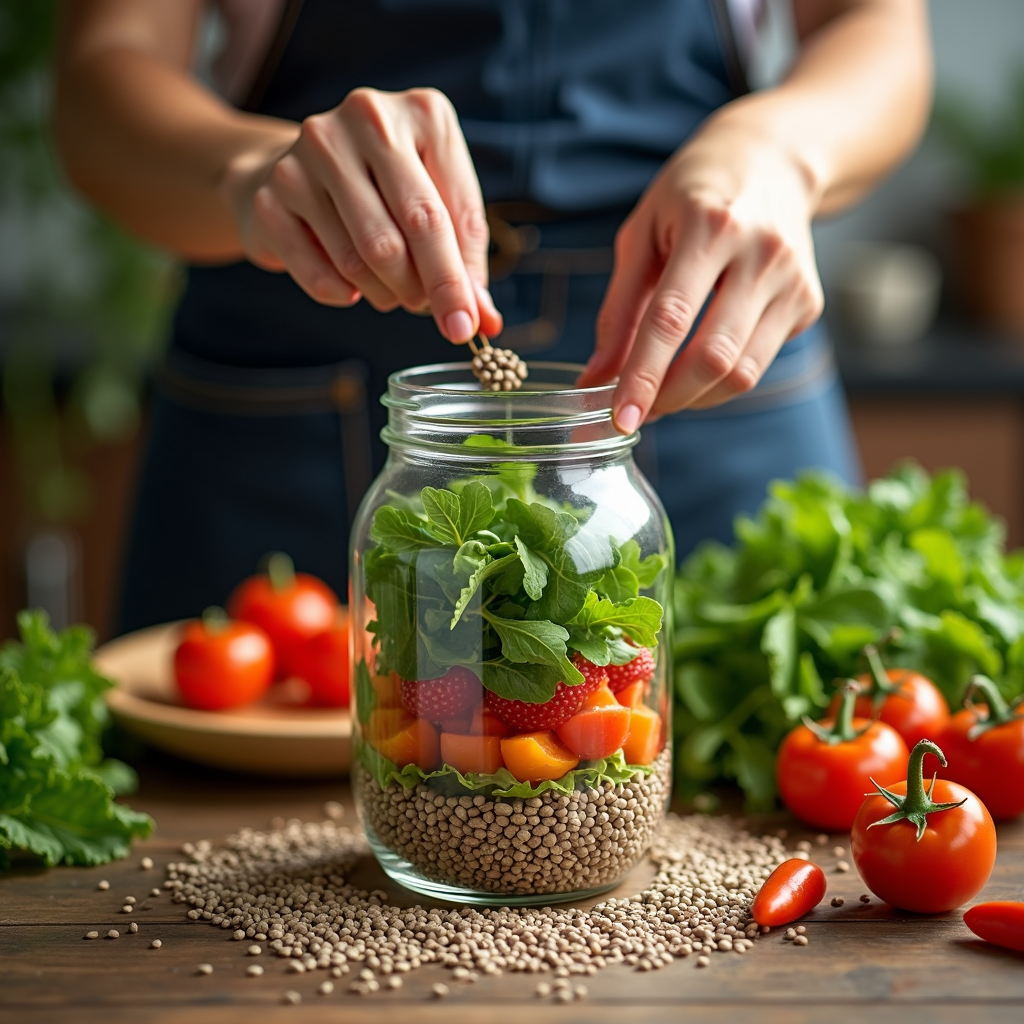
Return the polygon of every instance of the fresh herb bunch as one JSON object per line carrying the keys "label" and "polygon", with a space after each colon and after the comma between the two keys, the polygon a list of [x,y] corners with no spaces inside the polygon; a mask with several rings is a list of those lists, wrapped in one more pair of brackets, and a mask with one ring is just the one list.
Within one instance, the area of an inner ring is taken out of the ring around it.
{"label": "fresh herb bunch", "polygon": [[[637,655],[635,644],[654,648],[664,615],[660,603],[639,593],[652,585],[666,563],[659,553],[642,558],[637,541],[595,536],[581,528],[582,514],[515,497],[499,481],[490,488],[476,479],[453,489],[422,488],[417,505],[405,500],[378,508],[370,532],[375,545],[365,556],[366,591],[377,611],[368,628],[376,638],[376,672],[394,672],[405,680],[437,678],[457,664],[481,673],[482,686],[500,696],[536,704],[552,699],[559,680],[573,686],[584,680],[570,659],[575,650],[596,665],[625,664]],[[364,722],[373,706],[372,688],[358,682],[367,676],[366,669],[357,676],[357,710]]]}
{"label": "fresh herb bunch", "polygon": [[44,612],[22,612],[18,618],[22,642],[10,642],[0,649],[0,867],[7,866],[11,849],[40,857],[48,865],[62,863],[84,865],[99,864],[128,855],[132,838],[149,836],[154,825],[151,818],[114,801],[114,795],[135,788],[135,773],[124,763],[104,758],[99,740],[108,718],[101,694],[114,684],[96,672],[91,660],[94,636],[84,627],[73,627],[55,635]]}
{"label": "fresh herb bunch", "polygon": [[705,544],[685,562],[677,576],[674,595],[677,768],[677,789],[687,796],[720,779],[736,779],[754,808],[770,807],[775,797],[774,754],[785,733],[804,715],[820,718],[832,698],[831,680],[861,671],[861,648],[893,634],[885,650],[886,664],[916,668],[935,681],[952,707],[960,701],[971,674],[981,672],[999,678],[1007,697],[1024,691],[1024,555],[1005,555],[1003,525],[968,498],[964,477],[954,470],[930,476],[918,467],[908,464],[860,492],[846,487],[821,474],[808,474],[790,482],[776,482],[755,518],[738,518],[733,547]]}

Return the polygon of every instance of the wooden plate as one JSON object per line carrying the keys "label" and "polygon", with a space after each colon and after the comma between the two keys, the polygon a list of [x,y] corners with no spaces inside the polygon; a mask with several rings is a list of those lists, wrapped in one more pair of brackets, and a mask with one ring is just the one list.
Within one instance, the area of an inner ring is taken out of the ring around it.
{"label": "wooden plate", "polygon": [[159,748],[192,761],[247,773],[295,777],[322,777],[348,773],[351,755],[351,718],[346,709],[318,709],[289,706],[279,684],[253,705],[221,712],[193,710],[179,705],[172,674],[172,656],[178,641],[179,624],[169,624],[141,630],[114,640],[98,648],[95,658],[99,670],[118,684],[105,695],[110,712],[126,729]]}

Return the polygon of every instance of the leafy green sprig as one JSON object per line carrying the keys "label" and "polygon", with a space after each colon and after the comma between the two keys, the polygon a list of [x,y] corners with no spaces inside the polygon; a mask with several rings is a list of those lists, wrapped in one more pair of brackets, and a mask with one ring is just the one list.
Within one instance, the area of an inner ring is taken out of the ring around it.
{"label": "leafy green sprig", "polygon": [[822,680],[847,677],[861,670],[860,651],[898,628],[898,638],[886,646],[887,665],[915,668],[933,679],[953,706],[974,672],[998,678],[1007,698],[1024,691],[1024,554],[1005,554],[1003,524],[969,499],[962,474],[951,470],[931,476],[909,464],[859,492],[818,473],[772,484],[768,498],[755,517],[736,520],[734,545],[705,544],[686,561],[676,577],[674,649],[676,695],[677,789],[691,795],[717,780],[736,779],[753,807],[769,807],[775,798],[774,756],[781,739],[803,716],[821,717],[833,696]]}
{"label": "leafy green sprig", "polygon": [[664,615],[660,603],[639,593],[652,586],[666,564],[659,553],[643,558],[637,541],[594,537],[581,531],[581,516],[541,501],[520,476],[514,490],[471,480],[450,489],[422,488],[418,504],[402,498],[378,508],[369,533],[375,545],[365,556],[366,589],[377,613],[368,628],[375,638],[377,672],[395,672],[403,679],[435,678],[457,664],[480,671],[484,687],[503,697],[534,703],[550,700],[559,681],[575,686],[584,680],[570,658],[575,650],[597,665],[624,664],[637,655],[633,643],[654,648]]}
{"label": "leafy green sprig", "polygon": [[8,642],[0,651],[0,867],[7,866],[10,849],[37,856],[47,864],[99,864],[129,854],[131,839],[148,837],[154,825],[151,818],[114,801],[115,793],[130,791],[136,784],[134,772],[124,763],[103,757],[99,738],[108,718],[101,694],[114,684],[96,671],[91,660],[93,639],[89,630],[75,626],[58,634],[51,631],[44,612],[22,612],[18,618],[22,643]]}

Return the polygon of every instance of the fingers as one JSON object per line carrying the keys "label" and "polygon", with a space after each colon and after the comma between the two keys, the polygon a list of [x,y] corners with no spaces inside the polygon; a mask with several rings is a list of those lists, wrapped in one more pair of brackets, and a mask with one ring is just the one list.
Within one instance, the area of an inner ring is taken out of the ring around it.
{"label": "fingers", "polygon": [[[794,312],[791,301],[786,297],[777,297],[767,307],[755,327],[748,343],[731,371],[697,399],[689,403],[690,408],[700,409],[709,408],[726,402],[754,388],[761,379],[782,346],[793,334]],[[655,407],[678,408],[670,393],[673,382],[666,379],[666,386]]]}
{"label": "fingers", "polygon": [[725,272],[699,326],[685,348],[667,369],[651,408],[659,414],[688,407],[735,371],[772,296],[764,281],[759,281],[746,263],[736,260]]}
{"label": "fingers", "polygon": [[304,222],[286,208],[270,187],[265,185],[257,190],[253,199],[253,210],[257,233],[266,239],[282,265],[311,298],[326,305],[337,306],[350,306],[359,301],[360,293],[352,283],[341,276],[314,235]]}
{"label": "fingers", "polygon": [[602,306],[597,317],[595,351],[578,381],[579,387],[590,387],[607,383],[619,375],[631,349],[642,316],[656,285],[661,267],[653,246],[644,235],[647,225],[639,226],[634,222],[626,222],[616,238],[614,268]]}
{"label": "fingers", "polygon": [[450,215],[463,261],[473,286],[480,320],[479,329],[489,338],[501,332],[502,321],[487,287],[489,274],[488,263],[489,233],[481,191],[471,156],[451,105],[445,101],[441,103],[427,103],[423,113],[428,130],[424,139],[423,163]]}
{"label": "fingers", "polygon": [[632,433],[650,412],[661,389],[662,383],[677,352],[690,331],[721,270],[721,264],[710,251],[678,244],[668,262],[640,320],[632,346],[620,372],[620,381],[613,400],[613,420],[622,433]]}

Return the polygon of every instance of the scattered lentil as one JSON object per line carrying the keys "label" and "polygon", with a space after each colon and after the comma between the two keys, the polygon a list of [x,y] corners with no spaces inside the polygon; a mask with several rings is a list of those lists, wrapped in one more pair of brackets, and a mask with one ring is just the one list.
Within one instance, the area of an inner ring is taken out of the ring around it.
{"label": "scattered lentil", "polygon": [[788,940],[792,940],[796,938],[797,932],[795,928],[789,927],[786,931],[784,935],[784,939]]}
{"label": "scattered lentil", "polygon": [[133,904],[126,903],[122,907],[121,913],[125,914],[129,914],[133,912],[134,908]]}
{"label": "scattered lentil", "polygon": [[343,805],[336,801],[327,801],[324,805],[324,812],[328,819],[337,821],[343,818],[345,813],[345,809]]}
{"label": "scattered lentil", "polygon": [[99,938],[99,932],[94,930],[87,932],[84,936],[84,938],[90,940]]}
{"label": "scattered lentil", "polygon": [[435,998],[445,998],[449,993],[449,987],[443,983],[435,983],[432,987],[431,991]]}
{"label": "scattered lentil", "polygon": [[841,897],[832,897],[831,904],[832,906],[838,908],[844,906],[845,900]]}
{"label": "scattered lentil", "polygon": [[698,967],[704,968],[710,965],[710,959],[707,955],[703,955],[698,958],[696,962]]}
{"label": "scattered lentil", "polygon": [[100,880],[97,885],[97,889],[101,891],[105,891],[109,890],[110,886],[109,881],[105,880]]}
{"label": "scattered lentil", "polygon": [[537,986],[535,992],[538,997],[542,998],[546,998],[551,995],[552,988],[550,984],[542,981]]}
{"label": "scattered lentil", "polygon": [[795,930],[798,935],[806,934],[806,927],[803,925],[798,925]]}
{"label": "scattered lentil", "polygon": [[556,1000],[563,1003],[568,1003],[573,1001],[573,993],[571,988],[563,988],[556,991],[554,995]]}
{"label": "scattered lentil", "polygon": [[134,922],[130,922],[128,928],[130,933],[135,934],[138,932],[138,923]]}
{"label": "scattered lentil", "polygon": [[297,991],[291,990],[287,990],[283,995],[282,999],[285,1004],[293,1005],[297,1005],[301,1003],[301,995]]}
{"label": "scattered lentil", "polygon": [[292,973],[300,974],[305,973],[306,968],[302,962],[295,960],[290,960],[287,965],[286,969]]}
{"label": "scattered lentil", "polygon": [[329,995],[333,993],[334,989],[334,983],[328,980],[321,983],[317,990],[320,995]]}
{"label": "scattered lentil", "polygon": [[587,998],[588,994],[588,989],[583,985],[577,985],[573,987],[573,994],[577,1000],[582,1000]]}
{"label": "scattered lentil", "polygon": [[[328,970],[335,979],[354,969],[360,975],[347,989],[364,996],[381,988],[375,974],[387,975],[386,985],[397,988],[402,974],[432,962],[448,967],[460,981],[507,970],[530,973],[551,971],[558,979],[558,991],[572,991],[570,979],[618,962],[653,971],[693,953],[699,967],[708,965],[711,953],[748,950],[759,931],[749,917],[750,904],[763,879],[788,855],[777,837],[751,837],[727,818],[667,816],[648,853],[656,869],[650,888],[625,898],[607,900],[587,910],[576,907],[460,908],[394,907],[384,893],[359,890],[347,880],[357,861],[369,852],[360,832],[331,820],[318,823],[288,822],[282,829],[269,832],[244,829],[219,848],[197,843],[189,859],[167,866],[172,901],[189,906],[187,917],[265,941],[297,971]],[[554,802],[467,800],[435,796],[436,824],[444,804],[451,822],[493,816],[556,819],[558,809],[571,806],[572,797],[559,795]],[[635,781],[622,788],[622,802],[640,801],[640,783]],[[589,802],[605,794],[601,789],[582,792]],[[608,859],[615,857],[616,840],[608,840]],[[607,809],[608,821],[593,821],[604,830],[613,818]]]}
{"label": "scattered lentil", "polygon": [[150,948],[154,949],[158,949],[162,947],[162,941],[159,939],[154,939],[150,944]]}
{"label": "scattered lentil", "polygon": [[154,862],[150,857],[146,856],[141,859],[140,866],[142,870],[151,870],[154,866]]}
{"label": "scattered lentil", "polygon": [[251,944],[247,949],[247,954],[251,956],[259,956],[262,952],[262,948],[257,944]]}
{"label": "scattered lentil", "polygon": [[119,931],[115,929],[110,929],[108,932],[106,937],[109,939],[119,939],[120,935]]}
{"label": "scattered lentil", "polygon": [[848,862],[844,860],[839,860],[836,864],[836,870],[841,873],[845,873],[850,870],[850,866]]}
{"label": "scattered lentil", "polygon": [[792,858],[808,861],[810,860],[810,854],[805,850],[797,850],[792,853]]}
{"label": "scattered lentil", "polygon": [[259,964],[249,964],[246,969],[246,975],[252,977],[262,976],[264,973],[264,968]]}
{"label": "scattered lentil", "polygon": [[871,899],[870,895],[865,893],[860,896],[859,899],[861,903],[866,904],[870,903]]}
{"label": "scattered lentil", "polygon": [[161,890],[158,888],[154,888],[150,890],[149,895],[151,897],[157,897],[161,895]]}
{"label": "scattered lentil", "polygon": [[828,844],[829,838],[827,834],[822,833],[815,836],[815,843],[820,846],[824,846]]}
{"label": "scattered lentil", "polygon": [[806,852],[811,850],[811,843],[807,840],[800,840],[796,845],[796,849],[799,851],[804,851]]}
{"label": "scattered lentil", "polygon": [[213,966],[208,963],[202,963],[197,966],[196,972],[201,975],[209,975],[213,973]]}
{"label": "scattered lentil", "polygon": [[129,905],[134,905],[137,903],[137,899],[133,896],[128,896],[123,899],[123,903]]}
{"label": "scattered lentil", "polygon": [[804,946],[808,945],[809,941],[808,936],[801,934],[795,937],[793,941],[793,945],[798,946]]}
{"label": "scattered lentil", "polygon": [[846,851],[844,847],[836,845],[832,850],[833,855],[840,858],[845,856]]}

